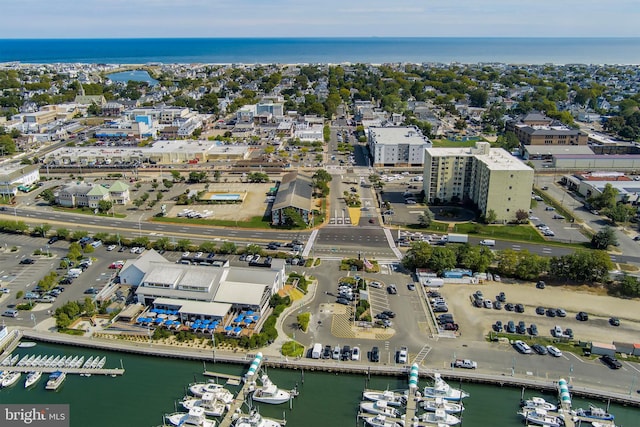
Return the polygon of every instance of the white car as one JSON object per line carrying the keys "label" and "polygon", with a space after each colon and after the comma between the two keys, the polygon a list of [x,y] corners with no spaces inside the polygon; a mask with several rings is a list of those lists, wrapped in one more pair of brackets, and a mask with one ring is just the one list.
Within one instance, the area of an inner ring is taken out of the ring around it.
{"label": "white car", "polygon": [[549,354],[555,357],[561,357],[563,354],[559,349],[554,346],[550,345],[549,345],[545,348],[547,348]]}
{"label": "white car", "polygon": [[402,364],[406,364],[408,359],[408,349],[405,347],[401,347],[401,348],[398,352],[397,358],[397,362]]}
{"label": "white car", "polygon": [[199,258],[203,256],[203,252],[197,252],[195,255],[196,258]]}
{"label": "white car", "polygon": [[106,249],[108,251],[113,251],[116,247],[116,245],[112,245],[114,244],[107,246]]}
{"label": "white car", "polygon": [[253,255],[247,255],[245,259],[246,262],[250,262],[253,261],[254,257]]}
{"label": "white car", "polygon": [[189,257],[190,253],[189,251],[185,251],[182,255],[183,258],[188,257]]}
{"label": "white car", "polygon": [[351,360],[355,361],[359,361],[360,359],[360,351],[359,347],[355,346],[357,347],[353,347],[351,355]]}
{"label": "white car", "polygon": [[130,253],[134,254],[137,253],[138,249],[138,247],[133,247],[130,249]]}
{"label": "white car", "polygon": [[520,340],[516,340],[514,344],[516,348],[520,353],[525,354],[531,354],[532,352],[531,348],[525,343],[524,342]]}

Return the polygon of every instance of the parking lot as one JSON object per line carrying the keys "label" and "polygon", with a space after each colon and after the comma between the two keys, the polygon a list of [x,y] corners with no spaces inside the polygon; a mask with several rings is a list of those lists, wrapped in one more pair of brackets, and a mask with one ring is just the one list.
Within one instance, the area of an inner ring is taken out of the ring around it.
{"label": "parking lot", "polygon": [[[446,285],[439,290],[449,305],[449,312],[455,316],[455,320],[464,332],[465,339],[482,340],[492,329],[492,325],[499,320],[505,325],[511,320],[517,325],[520,321],[524,321],[528,330],[531,324],[536,324],[540,336],[551,337],[551,331],[557,324],[564,330],[568,328],[572,329],[576,340],[611,343],[612,341],[635,342],[640,331],[640,325],[635,302],[586,292],[579,292],[568,287],[552,287],[547,285],[544,289],[536,289],[535,284],[513,284],[490,282],[480,285]],[[477,290],[481,290],[485,298],[495,301],[500,292],[505,292],[506,304],[523,304],[524,313],[504,310],[505,303],[502,309],[475,307],[472,303],[472,294]],[[537,307],[552,308],[563,308],[566,312],[566,317],[551,316],[536,314]],[[576,314],[582,310],[589,314],[589,321],[577,321]],[[620,326],[611,326],[608,319],[613,316],[620,318]]]}

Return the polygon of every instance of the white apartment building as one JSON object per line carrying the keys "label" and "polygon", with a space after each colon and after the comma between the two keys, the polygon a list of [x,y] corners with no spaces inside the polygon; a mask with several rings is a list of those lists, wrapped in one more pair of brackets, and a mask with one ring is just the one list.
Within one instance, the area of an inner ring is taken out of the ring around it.
{"label": "white apartment building", "polygon": [[395,166],[423,166],[425,149],[432,146],[431,140],[422,134],[420,130],[412,126],[410,127],[373,127],[369,128],[368,146],[371,159],[374,167]]}
{"label": "white apartment building", "polygon": [[495,212],[497,221],[512,221],[516,219],[516,212],[520,210],[529,211],[534,170],[501,148],[491,148],[487,142],[478,142],[474,148],[426,148],[425,153],[423,189],[428,203],[451,203],[472,201],[484,216],[490,209]]}

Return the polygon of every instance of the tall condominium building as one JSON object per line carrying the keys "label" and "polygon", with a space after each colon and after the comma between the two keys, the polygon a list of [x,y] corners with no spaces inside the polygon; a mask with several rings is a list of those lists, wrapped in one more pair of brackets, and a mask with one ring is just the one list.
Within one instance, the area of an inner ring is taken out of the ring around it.
{"label": "tall condominium building", "polygon": [[516,212],[520,210],[529,211],[534,170],[501,148],[491,148],[487,142],[478,142],[474,148],[426,148],[425,153],[423,189],[428,203],[436,204],[440,203],[473,202],[484,216],[490,210],[494,210],[497,221],[511,221],[516,219]]}
{"label": "tall condominium building", "polygon": [[415,127],[373,127],[369,128],[368,148],[371,159],[374,166],[422,166],[424,161],[424,152],[425,148],[431,147],[431,141],[425,136]]}

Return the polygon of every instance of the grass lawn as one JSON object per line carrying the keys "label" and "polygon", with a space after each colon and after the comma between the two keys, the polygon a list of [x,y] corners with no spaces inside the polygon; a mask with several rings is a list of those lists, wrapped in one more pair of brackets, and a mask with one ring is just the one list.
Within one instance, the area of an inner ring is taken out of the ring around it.
{"label": "grass lawn", "polygon": [[433,145],[434,149],[436,147],[452,148],[461,147],[474,147],[477,141],[478,140],[462,141],[454,141],[442,139],[438,139],[436,140],[432,140]]}
{"label": "grass lawn", "polygon": [[53,210],[61,212],[81,214],[94,216],[105,217],[126,218],[126,215],[116,213],[115,215],[112,213],[99,213],[95,214],[93,209],[87,208],[73,208],[53,207]]}
{"label": "grass lawn", "polygon": [[256,216],[247,221],[224,220],[193,218],[182,218],[160,217],[154,217],[150,219],[155,222],[189,224],[192,225],[218,226],[223,227],[247,228],[270,229],[272,228],[268,220],[261,216]]}

